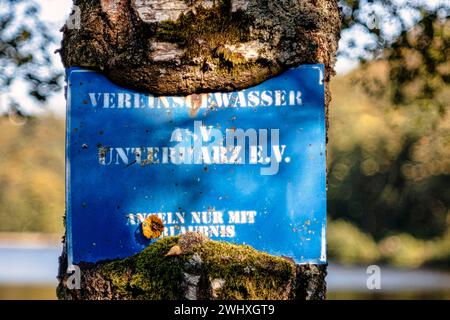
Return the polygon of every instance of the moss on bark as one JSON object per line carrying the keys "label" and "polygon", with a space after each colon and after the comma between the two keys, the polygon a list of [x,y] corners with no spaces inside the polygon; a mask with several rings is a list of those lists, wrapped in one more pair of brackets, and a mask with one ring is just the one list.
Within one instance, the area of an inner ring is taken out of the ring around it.
{"label": "moss on bark", "polygon": [[[167,237],[155,242],[140,253],[126,259],[95,264],[81,264],[81,290],[68,290],[64,283],[68,279],[64,273],[60,274],[61,282],[58,292],[58,298],[65,299],[161,299],[175,300],[182,299],[253,300],[257,299],[268,300],[284,300],[297,298],[306,299],[324,299],[325,288],[322,268],[296,266],[293,261],[258,251],[248,246],[212,241],[197,233],[189,233],[180,237]],[[177,254],[167,255],[174,246],[178,246]]]}

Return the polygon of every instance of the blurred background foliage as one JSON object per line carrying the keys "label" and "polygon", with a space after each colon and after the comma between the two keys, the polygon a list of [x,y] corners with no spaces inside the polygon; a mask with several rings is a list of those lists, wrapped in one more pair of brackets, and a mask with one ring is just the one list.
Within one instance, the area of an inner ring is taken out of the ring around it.
{"label": "blurred background foliage", "polygon": [[5,117],[0,119],[0,232],[31,232],[62,233],[65,198],[64,194],[65,186],[64,179],[65,143],[64,120],[52,116],[30,118],[25,125],[19,125]]}
{"label": "blurred background foliage", "polygon": [[[415,268],[423,265],[450,266],[450,116],[448,110],[450,98],[450,66],[448,60],[450,53],[449,1],[363,1],[341,0],[344,27],[339,55],[360,62],[359,67],[350,73],[335,77],[331,84],[333,100],[330,109],[330,119],[328,165],[329,173],[328,207],[329,219],[328,238],[330,259],[342,263],[384,263]],[[0,232],[26,232],[63,233],[62,217],[64,213],[64,120],[50,115],[33,117],[22,114],[19,102],[8,98],[9,110],[0,120]],[[61,94],[59,85],[60,69],[51,64],[47,47],[55,40],[37,15],[38,5],[32,0],[0,0],[0,96],[12,91],[15,81],[21,80],[27,83],[28,93],[38,101],[44,101],[53,93]]]}
{"label": "blurred background foliage", "polygon": [[63,74],[62,70],[53,66],[52,60],[53,52],[49,51],[49,46],[57,41],[55,37],[55,30],[50,30],[46,23],[39,16],[40,7],[39,3],[33,0],[0,0],[0,93],[1,111],[20,116],[24,113],[20,102],[16,96],[9,94],[17,85],[24,84],[23,91],[35,101],[43,104],[51,94],[61,90],[61,78]]}
{"label": "blurred background foliage", "polygon": [[341,1],[343,6],[344,40],[346,31],[360,28],[369,39],[364,48],[358,48],[358,40],[351,37],[341,50],[341,54],[361,61],[360,68],[345,76],[336,78],[332,84],[333,101],[330,113],[329,174],[329,253],[332,258],[348,263],[369,263],[382,262],[402,266],[416,267],[426,264],[450,267],[450,117],[449,113],[450,89],[450,38],[449,1],[355,1]]}
{"label": "blurred background foliage", "polygon": [[[419,266],[426,263],[448,265],[450,261],[450,217],[449,213],[450,197],[450,115],[447,111],[450,98],[450,86],[445,85],[428,101],[433,107],[426,108],[420,103],[400,107],[392,102],[388,91],[373,97],[360,83],[368,78],[382,79],[381,87],[386,84],[389,70],[385,61],[375,61],[347,75],[335,78],[331,84],[333,100],[330,112],[329,149],[328,165],[329,171],[329,194],[328,199],[330,223],[328,240],[330,257],[350,263],[363,262],[368,263],[381,261],[404,266]],[[442,103],[443,109],[436,107]]]}

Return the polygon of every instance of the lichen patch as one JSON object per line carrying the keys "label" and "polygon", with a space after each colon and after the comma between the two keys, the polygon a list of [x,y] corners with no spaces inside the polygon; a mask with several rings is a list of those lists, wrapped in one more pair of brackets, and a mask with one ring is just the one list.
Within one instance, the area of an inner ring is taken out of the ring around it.
{"label": "lichen patch", "polygon": [[161,219],[156,215],[149,215],[142,223],[142,231],[144,235],[147,239],[152,239],[159,238],[164,230],[164,225]]}

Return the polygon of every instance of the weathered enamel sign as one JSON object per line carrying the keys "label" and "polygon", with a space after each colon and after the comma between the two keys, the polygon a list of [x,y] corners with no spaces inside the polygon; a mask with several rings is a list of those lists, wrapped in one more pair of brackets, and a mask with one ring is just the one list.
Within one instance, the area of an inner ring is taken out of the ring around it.
{"label": "weathered enamel sign", "polygon": [[157,97],[136,92],[116,86],[98,72],[75,68],[67,70],[68,92],[67,129],[67,238],[70,264],[128,257],[141,251],[159,237],[174,236],[191,231],[200,232],[215,240],[246,244],[271,254],[290,257],[298,263],[326,263],[326,158],[323,65],[306,65],[286,72],[255,87],[232,93],[218,93],[173,97]]}

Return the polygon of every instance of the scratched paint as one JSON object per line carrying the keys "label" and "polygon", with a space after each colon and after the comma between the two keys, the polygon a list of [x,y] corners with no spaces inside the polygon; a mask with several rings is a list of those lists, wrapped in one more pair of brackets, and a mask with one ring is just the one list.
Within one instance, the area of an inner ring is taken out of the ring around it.
{"label": "scratched paint", "polygon": [[[89,70],[73,68],[67,70],[68,92],[67,125],[67,232],[70,263],[88,262],[127,257],[139,252],[157,239],[150,235],[172,236],[191,231],[200,232],[215,240],[247,244],[268,253],[292,258],[298,263],[326,263],[326,164],[323,65],[306,65],[288,71],[253,88],[233,93],[220,92],[182,97],[157,97],[118,87],[100,74]],[[152,230],[147,221],[158,221],[158,228]]]}

